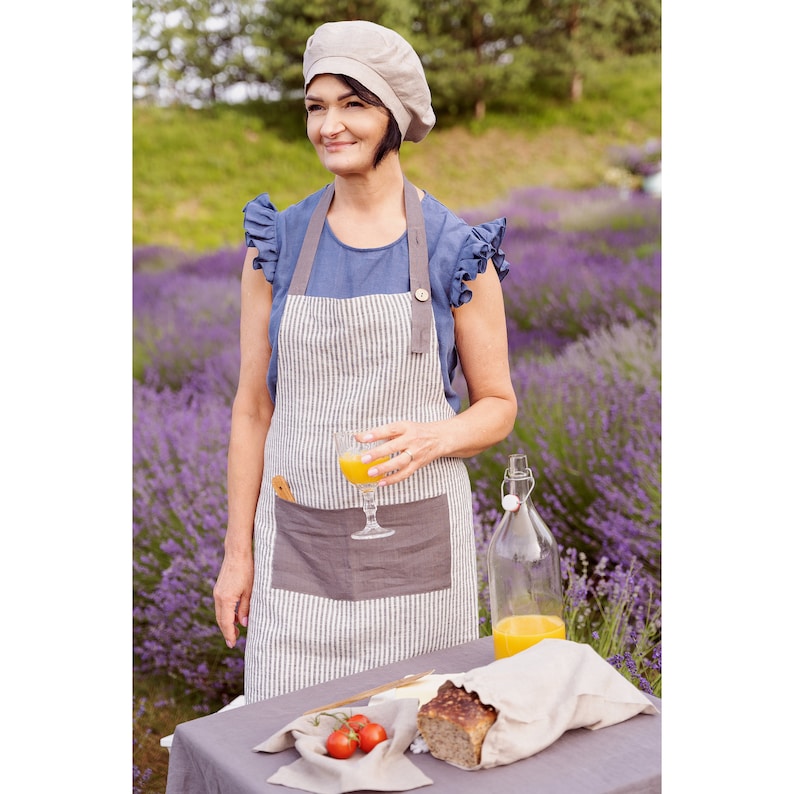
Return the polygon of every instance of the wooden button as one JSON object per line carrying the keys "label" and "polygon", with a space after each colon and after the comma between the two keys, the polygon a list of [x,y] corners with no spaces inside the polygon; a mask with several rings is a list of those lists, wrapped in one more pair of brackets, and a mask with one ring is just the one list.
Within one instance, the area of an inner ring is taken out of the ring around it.
{"label": "wooden button", "polygon": [[422,288],[420,288],[415,291],[415,298],[420,301],[424,302],[428,300],[430,296],[428,291]]}

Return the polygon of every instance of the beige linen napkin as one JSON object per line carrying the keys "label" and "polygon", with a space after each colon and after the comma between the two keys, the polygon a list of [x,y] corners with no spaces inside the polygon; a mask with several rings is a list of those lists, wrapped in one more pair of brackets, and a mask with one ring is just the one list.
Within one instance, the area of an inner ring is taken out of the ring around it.
{"label": "beige linen napkin", "polygon": [[597,729],[621,722],[641,713],[659,714],[652,702],[587,644],[557,639],[547,639],[517,654],[448,678],[456,685],[477,693],[482,703],[494,706],[498,711],[497,719],[486,734],[482,747],[480,764],[472,769],[487,768],[511,763],[530,756],[549,746],[566,731],[577,728]]}
{"label": "beige linen napkin", "polygon": [[405,752],[416,735],[418,699],[399,699],[375,706],[349,707],[329,711],[343,713],[348,716],[363,714],[373,721],[383,725],[389,738],[367,754],[358,749],[349,759],[335,759],[328,755],[325,746],[326,738],[336,726],[335,720],[329,716],[307,715],[296,718],[281,730],[253,748],[257,751],[274,753],[294,746],[302,757],[280,768],[266,782],[322,794],[335,794],[363,790],[386,791],[403,791],[431,784],[432,780],[410,761]]}

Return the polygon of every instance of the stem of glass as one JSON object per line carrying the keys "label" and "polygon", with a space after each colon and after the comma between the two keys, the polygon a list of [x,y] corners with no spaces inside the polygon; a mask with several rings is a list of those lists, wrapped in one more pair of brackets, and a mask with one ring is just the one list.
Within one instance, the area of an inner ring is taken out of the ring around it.
{"label": "stem of glass", "polygon": [[362,488],[363,503],[363,507],[366,517],[366,524],[363,531],[381,529],[376,518],[377,505],[375,488],[364,490]]}

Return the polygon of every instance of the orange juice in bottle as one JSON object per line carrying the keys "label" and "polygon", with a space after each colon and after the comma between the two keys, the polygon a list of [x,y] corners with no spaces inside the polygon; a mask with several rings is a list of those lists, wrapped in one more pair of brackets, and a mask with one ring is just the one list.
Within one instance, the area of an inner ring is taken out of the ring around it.
{"label": "orange juice in bottle", "polygon": [[512,615],[500,620],[493,630],[495,658],[500,659],[517,653],[547,638],[565,639],[565,626],[562,619],[554,615]]}

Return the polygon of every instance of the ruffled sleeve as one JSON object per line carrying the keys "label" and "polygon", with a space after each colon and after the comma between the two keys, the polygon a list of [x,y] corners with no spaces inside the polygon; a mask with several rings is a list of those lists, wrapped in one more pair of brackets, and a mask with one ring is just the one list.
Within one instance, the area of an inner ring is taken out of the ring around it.
{"label": "ruffled sleeve", "polygon": [[258,254],[253,261],[253,269],[262,269],[267,281],[272,283],[275,275],[275,270],[279,255],[279,246],[277,236],[276,223],[278,211],[271,202],[267,193],[262,193],[243,207],[244,219],[245,242],[247,247],[257,247]]}
{"label": "ruffled sleeve", "polygon": [[470,301],[473,294],[464,282],[473,280],[480,273],[484,273],[490,259],[496,268],[500,281],[504,279],[509,271],[510,265],[501,246],[506,228],[506,218],[501,218],[483,224],[471,227],[468,235],[461,249],[458,260],[458,268],[453,279],[451,299],[452,306],[457,307]]}

